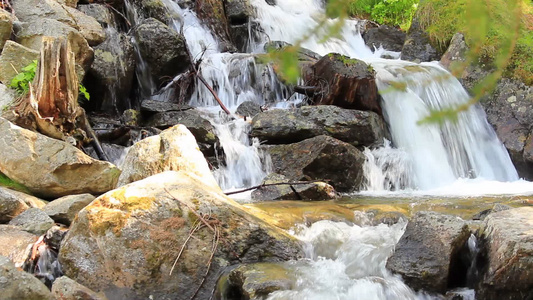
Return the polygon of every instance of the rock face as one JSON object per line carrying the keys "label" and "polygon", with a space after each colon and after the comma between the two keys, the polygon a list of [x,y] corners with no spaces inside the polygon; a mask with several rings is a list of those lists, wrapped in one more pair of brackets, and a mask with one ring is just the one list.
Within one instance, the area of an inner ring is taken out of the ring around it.
{"label": "rock face", "polygon": [[5,43],[10,37],[12,32],[13,26],[13,22],[11,14],[6,11],[2,9],[0,9],[0,53]]}
{"label": "rock face", "polygon": [[291,180],[324,180],[328,179],[330,184],[339,192],[347,192],[354,191],[359,189],[363,178],[363,172],[362,168],[365,158],[361,151],[351,145],[328,136],[317,136],[294,144],[270,146],[265,146],[265,150],[270,154],[273,166],[273,171],[285,176]]}
{"label": "rock face", "polygon": [[11,84],[11,80],[17,75],[17,72],[21,72],[23,68],[30,64],[34,60],[39,60],[39,52],[23,46],[12,41],[7,41],[0,56],[0,81],[7,86]]}
{"label": "rock face", "polygon": [[73,51],[75,55],[76,63],[80,65],[86,71],[92,62],[94,53],[92,48],[88,44],[86,39],[75,29],[59,21],[52,19],[32,19],[26,23],[23,23],[21,30],[16,33],[18,42],[24,46],[40,52],[43,36],[60,37],[66,37],[70,42]]}
{"label": "rock face", "polygon": [[410,29],[408,31],[405,42],[401,51],[401,59],[403,60],[416,61],[421,62],[438,60],[440,59],[440,55],[436,49],[430,44],[430,40],[428,34],[424,32],[416,18],[414,18],[411,25]]}
{"label": "rock face", "polygon": [[262,112],[261,109],[260,105],[259,105],[252,101],[245,101],[238,106],[235,112],[238,115],[254,118],[253,117]]}
{"label": "rock face", "polygon": [[[268,201],[275,200],[328,200],[336,198],[336,192],[332,186],[323,182],[312,182],[314,183],[300,184],[274,185],[270,186],[263,186],[253,191],[251,195],[252,200]],[[263,184],[284,183],[291,182],[289,179],[282,175],[271,173],[263,180]]]}
{"label": "rock face", "polygon": [[6,223],[10,221],[10,220],[26,210],[33,207],[40,208],[44,207],[46,204],[45,202],[35,197],[19,192],[4,187],[0,187],[0,223]]}
{"label": "rock face", "polygon": [[0,289],[2,292],[1,299],[16,299],[39,300],[55,300],[46,286],[34,276],[16,268],[8,258],[0,256],[0,279]]}
{"label": "rock face", "polygon": [[28,232],[40,235],[44,233],[50,229],[54,224],[54,220],[49,217],[44,211],[38,208],[29,208],[29,209],[20,214],[10,221],[9,224],[10,225],[16,226]]}
{"label": "rock face", "polygon": [[[15,92],[14,90],[9,88],[5,85],[1,83],[0,84],[0,116],[7,110],[11,107],[15,98]],[[0,69],[1,67],[1,63],[2,59],[0,54]]]}
{"label": "rock face", "polygon": [[42,197],[58,197],[71,194],[87,193],[93,193],[97,194],[105,192],[115,187],[120,171],[113,164],[93,159],[71,145],[19,127],[0,117],[0,131],[2,135],[0,139],[0,171],[10,178],[24,185],[33,193]]}
{"label": "rock face", "polygon": [[15,263],[17,267],[21,267],[27,257],[27,252],[26,251],[30,245],[34,244],[37,240],[39,236],[26,232],[15,226],[7,225],[0,225],[0,255],[8,258]]}
{"label": "rock face", "polygon": [[136,143],[129,151],[124,160],[122,173],[117,186],[121,186],[166,171],[186,171],[194,174],[203,180],[206,185],[213,186],[218,186],[211,173],[202,153],[199,150],[194,137],[188,129],[182,125],[177,125],[164,131],[158,135],[146,138]]}
{"label": "rock face", "polygon": [[[387,266],[392,272],[400,274],[408,285],[416,290],[422,289],[429,292],[444,293],[448,287],[452,287],[458,282],[465,281],[467,278],[459,278],[461,272],[457,272],[455,262],[461,249],[465,244],[470,235],[466,222],[456,216],[445,215],[434,212],[418,212],[408,224],[404,234],[396,246],[395,253],[388,259]],[[463,270],[463,276],[466,276],[466,270]]]}
{"label": "rock face", "polygon": [[108,299],[105,296],[98,294],[86,287],[65,276],[62,276],[54,281],[52,288],[52,293],[56,300],[104,300]]}
{"label": "rock face", "polygon": [[221,47],[224,52],[234,52],[234,48],[230,41],[228,30],[228,26],[227,21],[224,5],[222,1],[214,0],[199,0],[195,2],[195,10],[197,15],[199,19],[203,21],[219,39],[221,42]]}
{"label": "rock face", "polygon": [[173,20],[182,21],[182,17],[174,11],[169,10],[165,5],[162,0],[134,0],[132,2],[137,9],[137,12],[141,14],[143,18],[147,19],[149,18],[153,18],[158,20],[165,24],[170,25]]}
{"label": "rock face", "polygon": [[[253,12],[252,8],[248,0],[237,0],[233,1],[227,1],[223,2],[226,16],[229,35],[234,44],[240,52],[246,52],[246,47],[249,41],[248,40],[250,35],[248,33],[250,17],[252,16]],[[252,23],[252,28],[258,25],[253,24]]]}
{"label": "rock face", "polygon": [[55,221],[62,224],[70,225],[79,211],[92,202],[96,198],[90,194],[81,194],[79,195],[71,195],[59,198],[52,201],[42,208],[44,212]]}
{"label": "rock face", "polygon": [[533,181],[533,115],[530,113],[533,109],[533,88],[516,81],[508,79],[502,79],[496,87],[492,95],[486,101],[481,102],[485,109],[489,123],[493,126],[498,136],[508,151],[520,177]]}
{"label": "rock face", "polygon": [[338,54],[331,53],[323,57],[311,67],[313,73],[309,79],[309,85],[319,87],[323,90],[315,92],[312,98],[314,104],[323,105],[334,105],[345,108],[364,110],[371,110],[381,115],[381,108],[378,102],[380,98],[375,81],[375,72],[372,67],[361,61]]}
{"label": "rock face", "polygon": [[133,45],[130,38],[124,34],[108,29],[109,38],[104,42],[94,48],[94,60],[87,74],[85,84],[91,95],[91,100],[88,105],[97,110],[114,110],[116,105],[120,112],[127,108],[129,104],[121,103],[116,103],[118,99],[127,99],[133,83],[135,62]]}
{"label": "rock face", "polygon": [[[237,203],[226,197],[216,185],[205,184],[205,180],[191,172],[176,172],[170,171],[153,176],[109,192],[98,198],[80,212],[62,244],[59,259],[67,276],[96,291],[104,292],[108,298],[119,299],[190,299],[202,282],[197,299],[209,299],[221,270],[228,265],[242,262],[279,261],[293,259],[302,255],[297,242],[280,230],[270,226],[247,214]],[[172,267],[182,247],[183,251],[174,268]],[[218,244],[213,244],[216,231],[219,237]],[[193,229],[192,238],[187,238]],[[214,258],[210,260],[214,248]],[[198,220],[201,215],[204,221]]]}
{"label": "rock face", "polygon": [[187,54],[185,40],[183,36],[156,19],[150,18],[145,20],[135,29],[134,34],[138,44],[142,56],[150,67],[151,74],[155,82],[159,85],[163,82],[171,79],[176,75],[186,70],[190,64],[190,59]]}
{"label": "rock face", "polygon": [[381,25],[375,28],[371,28],[365,31],[362,35],[366,45],[370,47],[371,49],[378,48],[381,46],[386,50],[400,52],[402,49],[406,36],[406,34],[400,30],[396,28],[385,25]]}
{"label": "rock face", "polygon": [[89,16],[93,18],[105,28],[110,27],[116,27],[116,23],[115,18],[111,9],[102,4],[93,3],[91,4],[82,4],[77,6],[78,10]]}
{"label": "rock face", "polygon": [[270,110],[259,114],[252,120],[252,127],[251,136],[256,137],[270,144],[281,144],[298,142],[305,139],[321,135],[327,135],[351,144],[355,146],[367,146],[382,143],[384,138],[390,138],[386,125],[382,118],[374,112],[343,109],[335,106],[325,105],[318,106],[305,106],[297,109],[283,110]]}
{"label": "rock face", "polygon": [[522,207],[489,214],[480,230],[484,247],[482,252],[486,259],[488,264],[482,275],[477,292],[477,297],[488,300],[527,299],[533,295],[533,233],[531,229],[533,225],[533,207]]}
{"label": "rock face", "polygon": [[451,38],[450,44],[448,48],[441,58],[440,62],[444,67],[450,71],[453,71],[454,67],[453,63],[460,63],[465,61],[467,53],[469,49],[465,41],[464,35],[461,33],[457,33]]}

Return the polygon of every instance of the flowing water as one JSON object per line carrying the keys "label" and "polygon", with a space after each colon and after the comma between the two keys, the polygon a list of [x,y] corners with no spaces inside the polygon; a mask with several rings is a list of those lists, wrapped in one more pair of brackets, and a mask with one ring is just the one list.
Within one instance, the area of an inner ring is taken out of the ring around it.
{"label": "flowing water", "polygon": [[[531,185],[520,181],[506,151],[487,122],[483,110],[478,106],[472,106],[467,112],[460,114],[455,122],[426,125],[416,124],[433,110],[456,106],[468,101],[468,95],[457,80],[435,63],[416,64],[395,60],[380,59],[381,54],[391,54],[382,48],[372,50],[366,47],[358,31],[356,20],[348,20],[343,26],[339,36],[321,44],[321,33],[304,41],[302,46],[322,55],[334,52],[365,60],[376,69],[378,86],[383,96],[383,113],[391,129],[392,141],[381,148],[365,150],[366,194],[380,195],[389,193],[415,195],[423,192],[448,194],[450,187],[477,195],[488,192],[486,182],[501,191],[494,182],[518,182],[509,189],[522,185],[524,192],[532,191]],[[299,278],[292,290],[273,292],[268,299],[432,299],[431,295],[414,293],[399,277],[390,274],[385,267],[386,261],[406,227],[402,221],[394,225],[360,226],[321,220],[311,226],[296,229],[292,234],[305,243],[307,260],[291,263]],[[288,90],[277,79],[271,67],[257,62],[255,56],[250,53],[233,54],[221,52],[217,39],[201,23],[192,11],[181,8],[171,0],[165,0],[166,7],[181,16],[170,24],[185,35],[188,46],[195,60],[201,60],[200,73],[215,90],[225,106],[234,112],[238,105],[246,101],[273,107],[287,107]],[[220,158],[220,168],[214,171],[215,176],[223,189],[227,190],[251,186],[259,183],[269,170],[269,159],[258,148],[258,141],[247,137],[251,125],[244,119],[221,115],[218,105],[206,87],[198,81],[190,103],[207,113],[215,128],[225,155]],[[253,33],[248,49],[254,53],[264,52],[264,44],[268,41],[297,42],[324,19],[323,0],[283,0],[272,6],[263,0],[250,0],[254,10],[254,21],[262,29]],[[407,87],[403,90],[389,89],[392,81],[403,81]],[[472,291],[466,291],[467,299],[473,299]]]}

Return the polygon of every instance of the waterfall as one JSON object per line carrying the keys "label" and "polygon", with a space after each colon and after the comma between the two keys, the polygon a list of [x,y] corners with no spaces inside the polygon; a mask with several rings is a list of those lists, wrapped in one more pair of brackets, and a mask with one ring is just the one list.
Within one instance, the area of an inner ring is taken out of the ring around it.
{"label": "waterfall", "polygon": [[[385,119],[389,125],[395,146],[408,154],[412,171],[413,188],[427,190],[449,185],[461,178],[480,178],[497,181],[517,181],[518,176],[506,150],[487,121],[483,109],[478,105],[472,105],[467,111],[458,113],[455,120],[443,120],[439,123],[419,124],[418,122],[428,116],[432,110],[439,110],[456,107],[469,101],[469,96],[457,79],[435,63],[416,64],[400,61],[380,61],[371,63],[377,72],[377,84],[383,98],[382,106]],[[391,88],[391,82],[400,82],[406,85],[404,90]]]}

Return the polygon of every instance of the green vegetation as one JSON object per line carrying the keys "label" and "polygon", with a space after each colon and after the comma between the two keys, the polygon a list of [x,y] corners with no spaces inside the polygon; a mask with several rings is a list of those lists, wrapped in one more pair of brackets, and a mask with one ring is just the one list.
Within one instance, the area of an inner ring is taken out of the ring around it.
{"label": "green vegetation", "polygon": [[[38,60],[33,60],[30,64],[22,68],[22,72],[18,73],[12,80],[9,86],[10,87],[16,90],[19,95],[24,95],[29,92],[29,86],[35,77],[36,72],[38,64]],[[78,101],[90,100],[90,95],[87,91],[86,87],[79,83],[79,96]]]}
{"label": "green vegetation", "polygon": [[352,0],[349,5],[348,10],[350,15],[353,16],[366,19],[370,19],[382,24],[393,26],[398,26],[403,30],[408,30],[410,26],[412,18],[416,11],[418,4],[418,0]]}
{"label": "green vegetation", "polygon": [[28,188],[21,184],[11,179],[2,173],[0,173],[0,186],[5,187],[18,191],[26,193],[31,195],[31,193],[28,189]]}
{"label": "green vegetation", "polygon": [[417,13],[421,26],[429,35],[433,44],[440,50],[445,51],[455,33],[460,32],[464,34],[467,43],[472,50],[471,57],[472,62],[477,62],[488,68],[501,68],[504,76],[519,79],[529,85],[533,84],[533,5],[530,1],[520,0],[489,0],[485,1],[467,0],[450,1],[446,0],[426,0],[421,3]]}

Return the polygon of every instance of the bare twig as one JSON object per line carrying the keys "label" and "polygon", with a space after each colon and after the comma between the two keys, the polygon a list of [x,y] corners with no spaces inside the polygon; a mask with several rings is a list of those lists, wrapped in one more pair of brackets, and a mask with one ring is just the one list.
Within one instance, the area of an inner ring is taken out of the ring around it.
{"label": "bare twig", "polygon": [[330,181],[329,179],[326,179],[322,180],[303,181],[293,182],[274,183],[264,184],[263,184],[236,191],[226,192],[225,195],[229,195],[236,194],[255,189],[268,186],[287,185],[298,185],[314,183],[319,182],[326,182]]}
{"label": "bare twig", "polygon": [[175,260],[171,269],[169,273],[169,275],[172,275],[172,273],[187,244],[190,239],[197,230],[201,228],[202,224],[198,223],[197,223],[195,227],[194,225],[192,229],[191,229],[189,234],[187,238],[183,244],[178,255]]}
{"label": "bare twig", "polygon": [[127,24],[127,25],[131,27],[131,24],[125,16],[119,11],[115,8],[109,4],[107,3],[103,3],[105,6],[111,9],[120,16],[124,19]]}
{"label": "bare twig", "polygon": [[197,211],[186,203],[173,196],[165,187],[165,190],[172,198],[177,200],[179,201],[190,209],[190,211],[194,213],[199,219],[201,221],[212,231],[215,232],[215,230]]}
{"label": "bare twig", "polygon": [[206,266],[207,266],[207,269],[200,283],[195,292],[189,300],[193,300],[197,295],[204,283],[210,270],[211,264],[212,264],[212,260],[217,249],[220,238],[220,233],[219,229],[215,225],[215,231],[213,237],[213,245],[211,250],[211,254]]}

